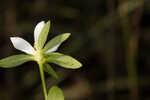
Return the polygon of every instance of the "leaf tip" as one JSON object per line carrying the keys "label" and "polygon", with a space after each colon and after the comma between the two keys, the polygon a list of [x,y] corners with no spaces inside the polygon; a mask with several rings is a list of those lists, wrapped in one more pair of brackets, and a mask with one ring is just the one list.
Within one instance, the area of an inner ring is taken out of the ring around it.
{"label": "leaf tip", "polygon": [[64,33],[64,35],[65,39],[69,38],[71,34],[72,33]]}
{"label": "leaf tip", "polygon": [[49,20],[48,19],[47,24],[50,25],[51,21]]}
{"label": "leaf tip", "polygon": [[79,68],[83,66],[82,63],[79,62]]}
{"label": "leaf tip", "polygon": [[71,34],[72,33],[67,33],[65,34],[69,37]]}
{"label": "leaf tip", "polygon": [[78,63],[76,67],[74,68],[77,69],[82,67],[82,65],[78,60]]}

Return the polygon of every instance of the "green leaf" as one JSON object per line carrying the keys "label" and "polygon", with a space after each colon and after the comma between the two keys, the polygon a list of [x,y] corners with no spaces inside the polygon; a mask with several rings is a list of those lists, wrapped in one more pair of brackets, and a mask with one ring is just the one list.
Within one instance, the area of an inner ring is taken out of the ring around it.
{"label": "green leaf", "polygon": [[80,62],[70,56],[65,55],[60,53],[52,52],[51,54],[50,52],[46,58],[46,61],[50,63],[54,63],[59,65],[65,68],[74,69],[80,68],[82,65]]}
{"label": "green leaf", "polygon": [[44,51],[46,51],[50,49],[54,48],[54,47],[59,45],[63,42],[68,38],[70,38],[68,37],[72,34],[70,33],[66,33],[59,35],[55,37],[47,43],[45,47],[44,46]]}
{"label": "green leaf", "polygon": [[44,26],[40,34],[39,33],[38,44],[38,49],[42,49],[47,39],[49,30],[50,28],[50,21],[48,21]]}
{"label": "green leaf", "polygon": [[49,64],[44,64],[44,71],[56,78],[58,78],[58,75],[57,74]]}
{"label": "green leaf", "polygon": [[21,54],[17,55],[15,55],[4,58],[0,60],[0,67],[7,68],[12,68],[20,65],[24,63],[29,61],[33,61],[33,60],[32,56]]}
{"label": "green leaf", "polygon": [[48,95],[48,100],[64,100],[64,96],[62,90],[56,86],[54,86],[49,90]]}

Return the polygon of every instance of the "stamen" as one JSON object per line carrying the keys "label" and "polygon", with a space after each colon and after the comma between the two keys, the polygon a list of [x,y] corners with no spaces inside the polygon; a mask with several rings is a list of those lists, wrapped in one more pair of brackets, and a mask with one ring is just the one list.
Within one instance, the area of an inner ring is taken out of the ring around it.
{"label": "stamen", "polygon": [[34,43],[34,46],[33,46],[36,51],[36,43]]}

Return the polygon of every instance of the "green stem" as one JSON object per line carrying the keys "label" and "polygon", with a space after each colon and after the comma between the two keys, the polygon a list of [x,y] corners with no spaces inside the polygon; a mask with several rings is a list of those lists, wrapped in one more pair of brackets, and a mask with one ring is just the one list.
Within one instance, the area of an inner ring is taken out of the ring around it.
{"label": "green stem", "polygon": [[41,78],[43,88],[45,99],[46,100],[47,100],[47,91],[46,86],[44,73],[43,68],[43,64],[39,62],[38,61],[39,67]]}

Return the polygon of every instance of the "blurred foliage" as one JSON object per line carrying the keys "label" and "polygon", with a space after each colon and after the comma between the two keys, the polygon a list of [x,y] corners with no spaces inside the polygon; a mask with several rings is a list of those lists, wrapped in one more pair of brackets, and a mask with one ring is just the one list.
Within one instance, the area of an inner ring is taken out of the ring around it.
{"label": "blurred foliage", "polygon": [[[13,48],[9,39],[10,36],[21,36],[33,44],[33,33],[35,25],[42,20],[51,20],[52,22],[51,28],[48,39],[59,34],[68,32],[72,33],[71,37],[59,48],[60,52],[71,55],[83,63],[83,68],[76,70],[67,70],[55,65],[53,65],[60,77],[57,80],[47,75],[47,84],[49,89],[53,85],[59,85],[64,91],[66,100],[149,100],[150,86],[149,71],[150,73],[150,43],[149,25],[150,9],[150,0],[54,0],[3,0],[0,4],[0,48],[1,46],[0,52],[1,58],[5,57],[12,54],[17,54],[20,52]],[[42,91],[40,78],[38,71],[37,64],[33,62],[29,62],[18,68],[14,69],[0,69],[0,100],[43,100],[43,96]]]}

